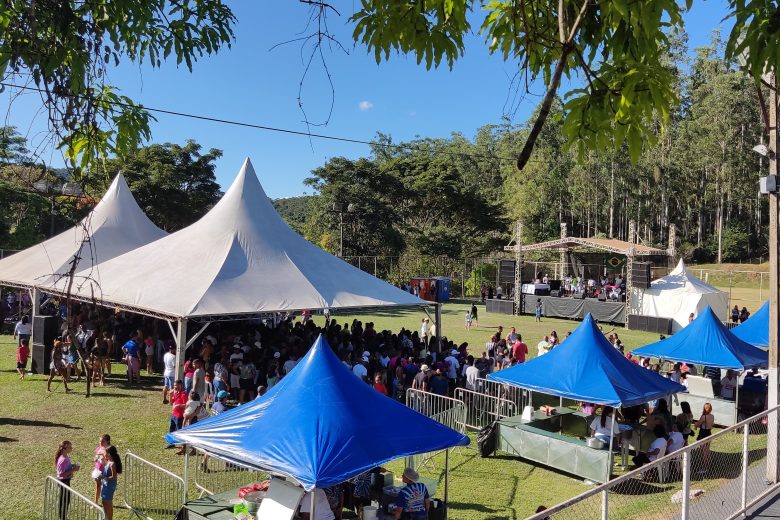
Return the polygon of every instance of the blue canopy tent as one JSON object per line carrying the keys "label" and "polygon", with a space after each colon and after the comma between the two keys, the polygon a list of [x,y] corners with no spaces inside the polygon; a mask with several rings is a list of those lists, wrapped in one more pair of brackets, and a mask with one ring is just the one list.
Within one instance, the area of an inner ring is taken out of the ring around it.
{"label": "blue canopy tent", "polygon": [[469,444],[469,438],[381,394],[361,381],[347,369],[332,351],[326,340],[321,335],[290,374],[259,399],[167,435],[166,440],[170,443],[190,445],[223,459],[247,467],[276,471],[292,478],[308,491],[338,484],[391,460],[411,455],[436,451]]}
{"label": "blue canopy tent", "polygon": [[549,353],[513,367],[487,375],[489,379],[556,396],[615,407],[632,406],[683,391],[684,387],[639,366],[627,359],[609,343],[589,313],[583,321],[567,339]]}
{"label": "blue canopy tent", "polygon": [[763,304],[761,308],[749,317],[749,319],[731,330],[734,335],[743,341],[755,346],[763,347],[767,347],[769,343],[768,337],[769,335],[769,306],[768,301]]}
{"label": "blue canopy tent", "polygon": [[651,357],[678,362],[697,364],[726,369],[742,369],[767,366],[769,353],[744,341],[727,329],[708,306],[693,322],[669,338],[635,349],[632,353],[636,355]]}

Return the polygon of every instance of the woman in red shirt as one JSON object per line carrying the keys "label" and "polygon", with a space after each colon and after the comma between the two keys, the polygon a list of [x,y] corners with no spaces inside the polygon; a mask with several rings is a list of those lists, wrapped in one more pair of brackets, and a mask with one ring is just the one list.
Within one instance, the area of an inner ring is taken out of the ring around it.
{"label": "woman in red shirt", "polygon": [[373,388],[378,391],[384,395],[388,395],[387,389],[386,385],[382,382],[382,376],[379,372],[375,376],[374,381]]}
{"label": "woman in red shirt", "polygon": [[26,367],[30,352],[28,339],[22,339],[19,344],[17,348],[17,354],[16,358],[17,366],[17,371],[19,374],[20,381],[24,379],[26,374]]}

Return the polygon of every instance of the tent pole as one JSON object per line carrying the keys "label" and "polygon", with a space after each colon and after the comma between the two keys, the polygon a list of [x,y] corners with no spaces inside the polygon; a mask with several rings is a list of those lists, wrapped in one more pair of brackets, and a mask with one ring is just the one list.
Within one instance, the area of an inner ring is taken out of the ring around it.
{"label": "tent pole", "polygon": [[315,496],[316,488],[317,487],[313,488],[311,492],[310,505],[310,517],[309,515],[310,520],[314,520],[316,518],[315,515]]}
{"label": "tent pole", "polygon": [[448,498],[449,464],[449,449],[445,449],[445,462],[444,485],[444,513],[445,520],[449,519],[448,518]]}
{"label": "tent pole", "polygon": [[189,447],[186,443],[183,445],[184,451],[184,461],[183,478],[184,482],[183,491],[183,503],[186,503],[188,499],[188,490],[189,482],[188,484],[189,464]]}
{"label": "tent pole", "polygon": [[187,318],[181,318],[177,320],[178,324],[176,338],[176,378],[180,380],[183,376],[183,372],[184,356],[186,348],[187,328]]}
{"label": "tent pole", "polygon": [[[607,461],[605,480],[604,483],[609,482],[612,468],[613,446],[615,432],[616,412],[614,407],[613,409],[611,423],[609,447],[609,451]],[[608,491],[604,490],[602,497],[602,520],[608,520]]]}
{"label": "tent pole", "polygon": [[[32,347],[35,342],[34,332],[35,330],[34,324],[36,316],[40,315],[40,296],[39,291],[37,287],[33,287],[32,292],[32,308],[30,321],[32,332],[29,344],[29,346],[32,350]],[[43,339],[41,338],[41,344]]]}

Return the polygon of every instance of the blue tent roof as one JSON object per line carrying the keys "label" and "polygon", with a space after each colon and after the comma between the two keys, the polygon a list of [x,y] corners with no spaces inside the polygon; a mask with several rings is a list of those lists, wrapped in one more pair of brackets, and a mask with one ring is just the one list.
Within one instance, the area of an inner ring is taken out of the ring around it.
{"label": "blue tent roof", "polygon": [[768,353],[738,338],[722,323],[708,306],[693,322],[669,338],[635,349],[632,354],[655,357],[667,360],[705,365],[713,367],[739,369],[766,366],[768,361]]}
{"label": "blue tent roof", "polygon": [[408,455],[435,451],[469,443],[468,437],[428,418],[381,394],[361,381],[348,370],[332,351],[322,335],[293,370],[263,397],[165,436],[168,443],[186,443],[214,454],[249,466],[275,470],[294,478],[307,490],[335,485],[388,461]]}
{"label": "blue tent roof", "polygon": [[731,330],[734,335],[740,339],[755,346],[768,346],[769,326],[769,306],[768,301],[763,304],[761,308],[749,317],[748,320]]}
{"label": "blue tent roof", "polygon": [[490,374],[488,379],[511,384],[547,394],[609,406],[632,406],[683,391],[682,386],[639,366],[627,359],[606,340],[589,313],[580,325],[567,339],[549,353],[513,367]]}

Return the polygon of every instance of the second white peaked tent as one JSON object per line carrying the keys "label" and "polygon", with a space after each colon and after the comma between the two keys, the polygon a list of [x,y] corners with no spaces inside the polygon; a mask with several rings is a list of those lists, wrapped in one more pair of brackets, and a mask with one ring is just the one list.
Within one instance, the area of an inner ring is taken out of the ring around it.
{"label": "second white peaked tent", "polygon": [[[99,203],[80,224],[45,241],[0,261],[0,283],[19,287],[41,287],[54,283],[69,271],[71,262],[75,255],[80,255],[78,270],[90,268],[96,264],[113,258],[163,237],[166,233],[153,224],[143,212],[133,197],[123,176],[119,173]],[[89,240],[85,242],[85,231],[88,231]]]}
{"label": "second white peaked tent", "polygon": [[354,267],[320,249],[290,229],[278,214],[262,189],[248,158],[231,187],[209,213],[191,226],[99,265],[92,275],[95,279],[94,287],[84,284],[78,288],[82,298],[94,294],[105,303],[156,314],[172,321],[198,317],[203,321],[220,316],[255,315],[260,313],[308,309],[426,305],[424,301]]}
{"label": "second white peaked tent", "polygon": [[719,319],[726,319],[728,311],[728,295],[724,292],[707,284],[689,272],[681,258],[676,268],[666,276],[653,281],[649,289],[644,290],[640,300],[642,309],[637,314],[673,319],[673,333],[688,325],[688,316],[693,313],[697,316],[709,306]]}

